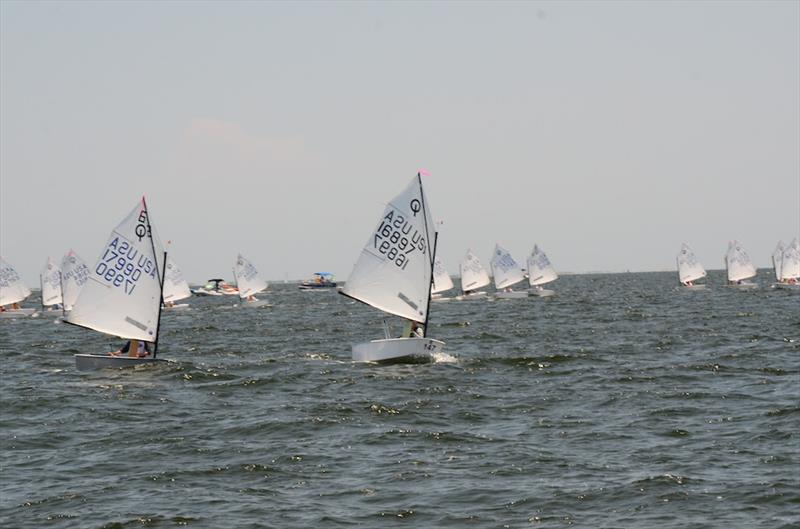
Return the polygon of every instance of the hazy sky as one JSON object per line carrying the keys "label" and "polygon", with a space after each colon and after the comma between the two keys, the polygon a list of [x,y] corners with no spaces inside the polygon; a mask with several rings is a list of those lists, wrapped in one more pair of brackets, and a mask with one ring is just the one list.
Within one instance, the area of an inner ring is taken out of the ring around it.
{"label": "hazy sky", "polygon": [[766,266],[778,238],[787,242],[800,233],[800,2],[387,2],[0,2],[0,251],[33,287],[48,254],[58,258],[73,247],[91,266],[110,232],[143,194],[147,196],[155,226],[191,282],[230,273],[239,251],[270,279],[301,278],[323,269],[345,279],[388,200],[422,167],[432,173],[425,181],[434,217],[441,220],[440,256],[453,274],[468,246],[486,260],[498,241],[522,262],[537,242],[560,271],[672,270],[681,241],[689,242],[707,268],[720,268],[728,240],[738,238],[759,266]]}

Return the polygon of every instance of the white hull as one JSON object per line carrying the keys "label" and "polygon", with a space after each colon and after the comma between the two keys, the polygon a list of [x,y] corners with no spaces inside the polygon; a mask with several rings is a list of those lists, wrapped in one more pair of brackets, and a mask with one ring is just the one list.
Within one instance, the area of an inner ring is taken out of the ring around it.
{"label": "white hull", "polygon": [[469,294],[461,295],[449,299],[457,300],[455,301],[461,301],[477,299],[482,299],[487,297],[487,293],[483,291],[478,292],[474,292]]}
{"label": "white hull", "polygon": [[65,313],[60,309],[43,309],[45,310],[40,310],[39,313],[42,316],[47,316],[60,317]]}
{"label": "white hull", "polygon": [[679,289],[684,290],[705,290],[708,288],[706,284],[696,284],[694,285],[681,285],[680,284]]}
{"label": "white hull", "polygon": [[273,306],[266,300],[246,301],[243,300],[240,305],[243,307],[249,307],[253,308],[264,307],[269,307]]}
{"label": "white hull", "polygon": [[7,318],[13,318],[28,317],[32,315],[36,312],[36,309],[28,308],[21,309],[7,309],[0,313],[0,318],[4,319]]}
{"label": "white hull", "polygon": [[516,299],[525,298],[529,296],[528,291],[511,291],[507,292],[503,291],[499,291],[494,294],[495,299]]}
{"label": "white hull", "polygon": [[790,283],[775,283],[773,286],[774,288],[779,289],[794,291],[800,291],[800,283],[788,284]]}
{"label": "white hull", "polygon": [[443,297],[439,296],[441,297],[434,297],[430,300],[433,302],[447,302],[457,298],[449,297]]}
{"label": "white hull", "polygon": [[183,303],[185,304],[175,304],[171,306],[166,306],[166,305],[162,308],[165,310],[179,310],[186,309],[190,308],[188,303]]}
{"label": "white hull", "polygon": [[202,289],[197,289],[192,291],[194,295],[201,296],[222,296],[223,294],[219,292]]}
{"label": "white hull", "polygon": [[748,290],[760,288],[758,284],[754,283],[744,282],[746,283],[734,284],[728,284],[726,285],[727,287],[739,290]]}
{"label": "white hull", "polygon": [[390,339],[373,340],[365,343],[357,344],[352,347],[352,359],[357,362],[384,362],[388,361],[431,362],[435,354],[441,353],[445,342],[429,338],[394,338]]}
{"label": "white hull", "polygon": [[74,354],[77,369],[82,371],[103,369],[108,368],[134,367],[139,365],[152,364],[164,362],[169,362],[169,360],[149,358],[134,358],[122,356],[98,355],[94,354]]}

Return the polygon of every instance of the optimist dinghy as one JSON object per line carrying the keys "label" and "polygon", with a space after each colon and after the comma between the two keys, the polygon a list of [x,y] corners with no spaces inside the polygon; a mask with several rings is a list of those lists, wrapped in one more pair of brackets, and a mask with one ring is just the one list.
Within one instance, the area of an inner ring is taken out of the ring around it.
{"label": "optimist dinghy", "polygon": [[236,265],[233,270],[234,278],[236,282],[242,307],[255,307],[272,306],[265,300],[258,300],[254,295],[264,291],[268,288],[268,283],[260,276],[257,268],[240,254],[237,257]]}
{"label": "optimist dinghy", "polygon": [[525,277],[519,265],[511,255],[509,251],[497,244],[490,262],[496,291],[494,295],[495,299],[515,299],[528,297],[528,291],[514,291],[511,287],[523,281]]}
{"label": "optimist dinghy", "polygon": [[466,300],[487,297],[487,292],[478,290],[488,285],[491,281],[479,258],[469,248],[465,256],[460,264],[460,274],[462,295],[453,298],[456,300]]}
{"label": "optimist dinghy", "polygon": [[[165,361],[157,357],[161,313],[164,270],[167,256],[150,221],[150,215],[144,197],[112,232],[96,264],[89,272],[89,276],[65,322],[131,341],[129,356],[111,356],[107,354],[75,354],[76,365],[79,370],[88,370],[112,367],[127,367]],[[152,356],[138,357],[137,348],[139,342],[153,342]]]}
{"label": "optimist dinghy", "polygon": [[[773,286],[780,289],[800,291],[800,242],[796,237],[792,242],[781,251],[776,264],[776,273],[777,283]],[[773,258],[775,263],[775,254]]]}
{"label": "optimist dinghy", "polygon": [[82,259],[71,249],[62,259],[61,268],[61,274],[63,301],[64,309],[65,313],[71,311],[78,297],[81,290],[88,280],[90,273],[88,267]]}
{"label": "optimist dinghy", "polygon": [[433,285],[431,296],[432,301],[439,302],[444,302],[449,301],[454,298],[448,297],[444,297],[441,293],[452,289],[454,286],[452,279],[438,257],[437,257],[434,264]]}
{"label": "optimist dinghy", "polygon": [[698,284],[694,282],[707,276],[705,269],[697,259],[693,251],[686,243],[682,243],[681,248],[676,258],[680,288],[688,290],[698,290],[707,289],[706,284]]}
{"label": "optimist dinghy", "polygon": [[0,318],[14,318],[31,316],[36,313],[36,309],[30,308],[21,308],[17,305],[31,294],[30,289],[25,285],[16,270],[6,261],[0,256]]}
{"label": "optimist dinghy", "polygon": [[725,258],[727,277],[728,281],[727,286],[738,289],[752,289],[759,288],[757,284],[746,280],[757,275],[757,271],[749,256],[738,241],[734,240],[729,242],[728,249]]}
{"label": "optimist dinghy", "polygon": [[189,308],[189,303],[179,304],[175,302],[191,297],[192,292],[180,269],[171,257],[167,257],[164,279],[163,297],[164,305],[163,309],[172,310],[179,310]]}
{"label": "optimist dinghy", "polygon": [[53,316],[62,315],[63,300],[61,282],[61,272],[59,267],[51,257],[48,257],[46,262],[40,274],[40,278],[42,314]]}
{"label": "optimist dinghy", "polygon": [[531,295],[539,297],[549,297],[556,293],[552,290],[543,288],[542,285],[549,283],[557,279],[558,276],[546,254],[535,243],[532,253],[527,259],[528,277]]}
{"label": "optimist dinghy", "polygon": [[[352,357],[354,361],[364,362],[409,361],[432,361],[433,357],[443,349],[444,342],[426,337],[430,305],[437,236],[430,209],[423,191],[421,174],[417,174],[407,187],[388,204],[375,229],[367,241],[354,268],[340,293],[346,296],[374,307],[386,313],[409,320],[407,335],[399,338],[386,338],[357,344],[352,347]],[[422,323],[415,333],[413,328]]]}

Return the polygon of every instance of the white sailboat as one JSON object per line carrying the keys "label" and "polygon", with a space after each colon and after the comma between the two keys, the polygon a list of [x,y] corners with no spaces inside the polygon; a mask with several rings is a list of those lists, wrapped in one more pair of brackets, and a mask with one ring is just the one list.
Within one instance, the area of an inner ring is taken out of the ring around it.
{"label": "white sailboat", "polygon": [[529,285],[531,286],[530,294],[540,297],[549,297],[556,293],[552,290],[543,288],[542,285],[549,283],[557,279],[558,276],[546,254],[535,244],[532,252],[527,261]]}
{"label": "white sailboat", "polygon": [[705,284],[695,284],[695,282],[707,276],[705,269],[697,259],[693,251],[686,243],[682,243],[681,248],[676,258],[678,272],[678,276],[681,287],[692,290],[703,289],[707,288]]}
{"label": "white sailboat", "polygon": [[456,300],[472,299],[480,297],[485,297],[488,293],[478,290],[492,283],[491,279],[482,264],[479,258],[469,248],[465,256],[460,264],[460,271],[461,287],[463,295],[455,297]]}
{"label": "white sailboat", "polygon": [[782,241],[779,240],[775,249],[771,257],[772,259],[775,277],[777,282],[781,283],[781,269],[782,265],[783,253],[785,248]]}
{"label": "white sailboat", "polygon": [[792,243],[785,247],[781,255],[780,264],[780,276],[778,282],[775,286],[778,288],[790,290],[800,290],[800,242],[796,237]]}
{"label": "white sailboat", "polygon": [[64,257],[61,264],[61,281],[64,311],[67,312],[71,310],[78,297],[81,290],[88,280],[90,275],[90,271],[84,261],[71,249]]}
{"label": "white sailboat", "polygon": [[750,289],[757,288],[758,284],[747,281],[747,279],[754,277],[757,273],[756,269],[747,253],[738,241],[734,240],[729,242],[728,249],[725,258],[727,274],[728,286],[741,289]]}
{"label": "white sailboat", "polygon": [[498,299],[514,299],[528,297],[528,291],[514,291],[511,287],[525,280],[525,276],[521,269],[520,265],[514,260],[509,251],[497,244],[490,263],[496,291],[494,297]]}
{"label": "white sailboat", "polygon": [[236,284],[238,288],[238,293],[243,306],[256,307],[270,305],[266,300],[258,300],[255,295],[267,289],[268,284],[259,274],[255,266],[239,254],[233,271]]}
{"label": "white sailboat", "polygon": [[430,209],[423,191],[421,175],[417,175],[403,191],[389,202],[375,229],[367,241],[341,293],[385,312],[408,320],[408,329],[401,338],[390,338],[387,329],[386,338],[354,345],[352,349],[353,360],[375,362],[408,360],[412,361],[423,360],[429,361],[442,350],[444,342],[426,337],[431,297],[433,270],[437,236]]}
{"label": "white sailboat", "polygon": [[[69,323],[130,341],[128,356],[112,356],[108,354],[75,354],[76,365],[79,370],[98,369],[108,367],[123,367],[165,361],[157,358],[162,300],[163,277],[166,255],[155,231],[150,222],[150,216],[144,197],[112,232],[106,244],[65,321]],[[148,342],[153,344],[152,356],[139,357],[140,342],[144,342],[143,354]]]}
{"label": "white sailboat", "polygon": [[42,314],[53,315],[60,315],[63,301],[61,282],[61,270],[51,257],[48,257],[46,262],[40,274],[40,278]]}
{"label": "white sailboat", "polygon": [[0,318],[8,318],[25,317],[33,315],[37,309],[25,308],[20,308],[19,303],[27,298],[31,293],[30,289],[26,286],[14,268],[0,256]]}
{"label": "white sailboat", "polygon": [[180,269],[170,255],[166,262],[163,293],[164,308],[171,310],[185,309],[189,307],[188,303],[175,303],[178,301],[189,298],[192,294],[191,290]]}
{"label": "white sailboat", "polygon": [[454,284],[449,274],[439,258],[437,257],[434,262],[433,285],[431,294],[432,300],[438,302],[449,301],[453,298],[442,296],[441,292],[446,292],[454,287]]}

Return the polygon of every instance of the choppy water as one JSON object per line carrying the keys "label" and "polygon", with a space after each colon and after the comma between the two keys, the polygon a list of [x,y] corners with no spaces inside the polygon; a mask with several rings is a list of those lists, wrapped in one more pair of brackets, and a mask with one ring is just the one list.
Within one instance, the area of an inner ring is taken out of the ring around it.
{"label": "choppy water", "polygon": [[[172,365],[84,374],[75,370],[72,353],[106,351],[119,345],[108,337],[43,318],[0,322],[0,439],[0,526],[5,528],[62,527],[493,527],[799,527],[800,516],[800,294],[767,289],[747,293],[713,286],[708,292],[675,292],[673,273],[566,276],[555,282],[556,298],[434,304],[431,335],[446,341],[449,355],[432,365],[360,366],[349,361],[351,343],[381,337],[380,313],[329,292],[302,293],[292,285],[274,285],[269,309],[234,309],[231,297],[193,299],[191,312],[165,314],[160,355],[178,362]],[[764,270],[759,282],[770,283]]]}

